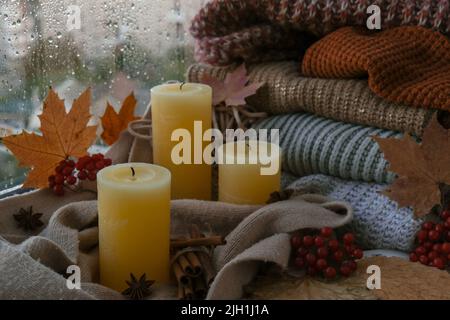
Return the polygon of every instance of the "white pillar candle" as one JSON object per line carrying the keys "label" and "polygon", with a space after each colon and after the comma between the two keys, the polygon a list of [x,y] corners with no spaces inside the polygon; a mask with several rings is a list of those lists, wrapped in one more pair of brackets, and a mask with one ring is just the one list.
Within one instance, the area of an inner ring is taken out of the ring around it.
{"label": "white pillar candle", "polygon": [[[199,158],[193,153],[197,150],[197,155],[203,156],[202,150],[207,146],[208,142],[202,141],[204,132],[212,127],[212,88],[206,85],[195,83],[178,84],[164,84],[151,89],[153,151],[154,163],[168,168],[172,174],[172,195],[174,199],[190,198],[194,199],[211,200],[211,166],[203,162],[203,158]],[[173,132],[178,129],[184,129],[189,132],[191,139],[191,163],[175,164],[172,158],[172,151],[179,142],[171,140]],[[194,128],[194,121],[201,122],[202,129],[198,133]],[[201,163],[194,163],[196,159]],[[199,146],[195,144],[199,141]]]}
{"label": "white pillar candle", "polygon": [[269,198],[271,193],[280,190],[280,172],[281,154],[279,146],[275,144],[262,141],[239,141],[227,143],[218,148],[219,170],[219,201],[240,204],[264,204]]}
{"label": "white pillar candle", "polygon": [[100,171],[97,178],[98,184],[99,243],[100,282],[104,285],[122,292],[127,286],[125,280],[129,279],[132,272],[137,278],[145,273],[148,280],[153,280],[165,283],[169,281],[170,219],[170,194],[171,176],[169,171],[162,167],[150,164],[140,163],[127,163],[108,167]]}

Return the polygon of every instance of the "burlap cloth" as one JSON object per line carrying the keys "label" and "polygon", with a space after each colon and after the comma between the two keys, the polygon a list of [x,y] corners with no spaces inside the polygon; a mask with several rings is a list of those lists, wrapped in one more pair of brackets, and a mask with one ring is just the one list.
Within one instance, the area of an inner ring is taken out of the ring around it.
{"label": "burlap cloth", "polygon": [[[63,203],[56,203],[49,192],[42,191],[11,198],[0,203],[0,299],[124,299],[121,294],[97,284],[98,278],[98,250],[97,205],[96,201],[88,201],[74,202],[64,206],[52,213],[51,208]],[[172,200],[172,234],[176,235],[184,231],[189,224],[209,225],[213,232],[217,234],[228,235],[226,245],[215,250],[214,259],[218,274],[211,287],[208,298],[213,299],[233,299],[241,297],[243,285],[247,284],[255,275],[261,263],[272,262],[283,268],[287,267],[290,254],[289,232],[306,227],[340,226],[351,220],[352,210],[349,205],[343,202],[328,201],[322,196],[303,195],[290,200],[277,203],[263,207],[247,206],[192,200]],[[12,216],[21,206],[32,204],[36,211],[44,213],[43,219],[47,226],[38,235],[24,234],[16,228]],[[81,270],[82,285],[80,290],[67,288],[65,276],[67,268],[71,265],[78,265]],[[174,286],[155,286],[152,299],[164,298],[169,299],[175,297]],[[75,199],[72,195],[66,202]]]}
{"label": "burlap cloth", "polygon": [[[121,294],[98,284],[98,236],[96,195],[91,192],[70,192],[60,199],[47,190],[41,190],[0,200],[0,299],[125,299]],[[210,229],[213,233],[227,236],[227,244],[215,250],[213,258],[218,273],[208,293],[208,299],[233,299],[241,297],[243,285],[247,284],[255,275],[261,264],[271,262],[283,268],[287,267],[290,254],[289,232],[303,228],[328,226],[335,227],[342,226],[351,220],[353,212],[349,204],[337,201],[331,201],[321,195],[299,195],[289,200],[265,206],[252,206],[193,200],[174,200],[171,205],[172,235],[176,236],[186,230],[191,223]],[[118,143],[112,147],[107,155],[113,159],[115,163],[129,161],[151,161],[151,144],[148,136],[143,133],[148,131],[149,122],[141,121],[131,124],[134,129],[123,133]],[[34,232],[28,232],[18,229],[12,214],[31,206],[34,212],[42,213],[43,228]],[[66,284],[67,268],[72,265],[78,265],[81,270],[81,289],[69,289]],[[176,296],[175,285],[155,285],[150,299],[170,299]]]}
{"label": "burlap cloth", "polygon": [[[272,62],[248,65],[250,81],[255,82],[262,82],[266,84],[253,96],[248,98],[249,104],[259,110],[274,114],[289,113],[304,111],[335,120],[350,123],[372,126],[380,128],[420,135],[426,126],[434,111],[421,108],[414,108],[390,102],[377,96],[368,86],[367,80],[353,79],[332,79],[310,78],[300,75],[298,61],[286,61],[284,62]],[[190,82],[200,82],[204,74],[208,74],[219,79],[225,79],[226,74],[236,66],[216,67],[200,64],[195,64],[188,68],[187,77]]]}

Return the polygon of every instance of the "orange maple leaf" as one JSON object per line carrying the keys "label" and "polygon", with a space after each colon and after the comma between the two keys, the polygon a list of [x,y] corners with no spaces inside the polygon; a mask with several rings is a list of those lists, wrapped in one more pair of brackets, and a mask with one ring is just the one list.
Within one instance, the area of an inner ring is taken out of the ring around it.
{"label": "orange maple leaf", "polygon": [[450,185],[450,131],[442,127],[435,116],[424,131],[421,143],[417,143],[411,136],[405,135],[402,139],[373,137],[380,146],[386,159],[390,163],[389,170],[399,175],[395,180],[383,193],[392,200],[397,202],[400,207],[405,207],[409,206],[413,207],[415,215],[419,217],[428,214],[434,206],[441,203],[441,187],[444,185]]}
{"label": "orange maple leaf", "polygon": [[134,116],[134,113],[137,102],[132,92],[124,101],[118,114],[108,102],[107,107],[104,114],[101,118],[103,132],[101,136],[105,143],[111,145],[118,140],[121,132],[126,129],[129,123],[134,120],[139,118]]}
{"label": "orange maple leaf", "polygon": [[42,114],[39,116],[41,123],[40,131],[42,135],[24,132],[18,135],[9,136],[3,139],[5,145],[16,157],[19,161],[20,166],[31,168],[23,187],[38,188],[43,188],[48,186],[48,177],[54,173],[55,168],[61,160],[71,157],[81,157],[87,154],[87,150],[92,144],[96,137],[96,126],[87,126],[88,122],[91,117],[89,110],[91,103],[91,92],[89,88],[74,101],[69,113],[66,113],[64,102],[51,88],[48,95],[44,102]]}

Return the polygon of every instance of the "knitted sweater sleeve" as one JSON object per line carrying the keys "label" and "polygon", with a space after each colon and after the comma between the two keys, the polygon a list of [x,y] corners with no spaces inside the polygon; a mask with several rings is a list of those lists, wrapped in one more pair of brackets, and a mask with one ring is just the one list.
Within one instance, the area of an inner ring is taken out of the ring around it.
{"label": "knitted sweater sleeve", "polygon": [[[370,5],[376,4],[380,7],[381,23],[382,29],[403,25],[418,25],[434,29],[448,36],[450,32],[450,0],[212,0],[203,7],[192,21],[190,30],[197,43],[196,57],[198,61],[205,62],[215,65],[225,65],[238,60],[250,60],[257,61],[260,54],[266,50],[282,50],[305,47],[304,33],[320,37],[325,35],[343,26],[365,26],[369,15],[366,11]],[[297,42],[296,46],[291,42]]]}
{"label": "knitted sweater sleeve", "polygon": [[255,24],[266,23],[288,27],[299,30],[305,30],[317,35],[322,36],[340,27],[350,25],[365,25],[368,15],[366,11],[370,5],[375,4],[379,6],[381,10],[382,29],[402,25],[418,25],[434,29],[446,35],[450,35],[450,0],[445,0],[214,0],[207,3],[192,21],[191,32],[195,38],[221,36],[232,33]]}

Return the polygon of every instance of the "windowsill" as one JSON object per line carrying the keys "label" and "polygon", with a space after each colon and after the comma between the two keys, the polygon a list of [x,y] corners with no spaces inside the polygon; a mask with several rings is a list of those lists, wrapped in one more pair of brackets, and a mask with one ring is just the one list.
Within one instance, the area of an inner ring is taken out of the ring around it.
{"label": "windowsill", "polygon": [[24,189],[23,190],[22,185],[19,185],[3,190],[0,191],[0,200],[5,199],[12,196],[26,193],[31,191],[34,189]]}

